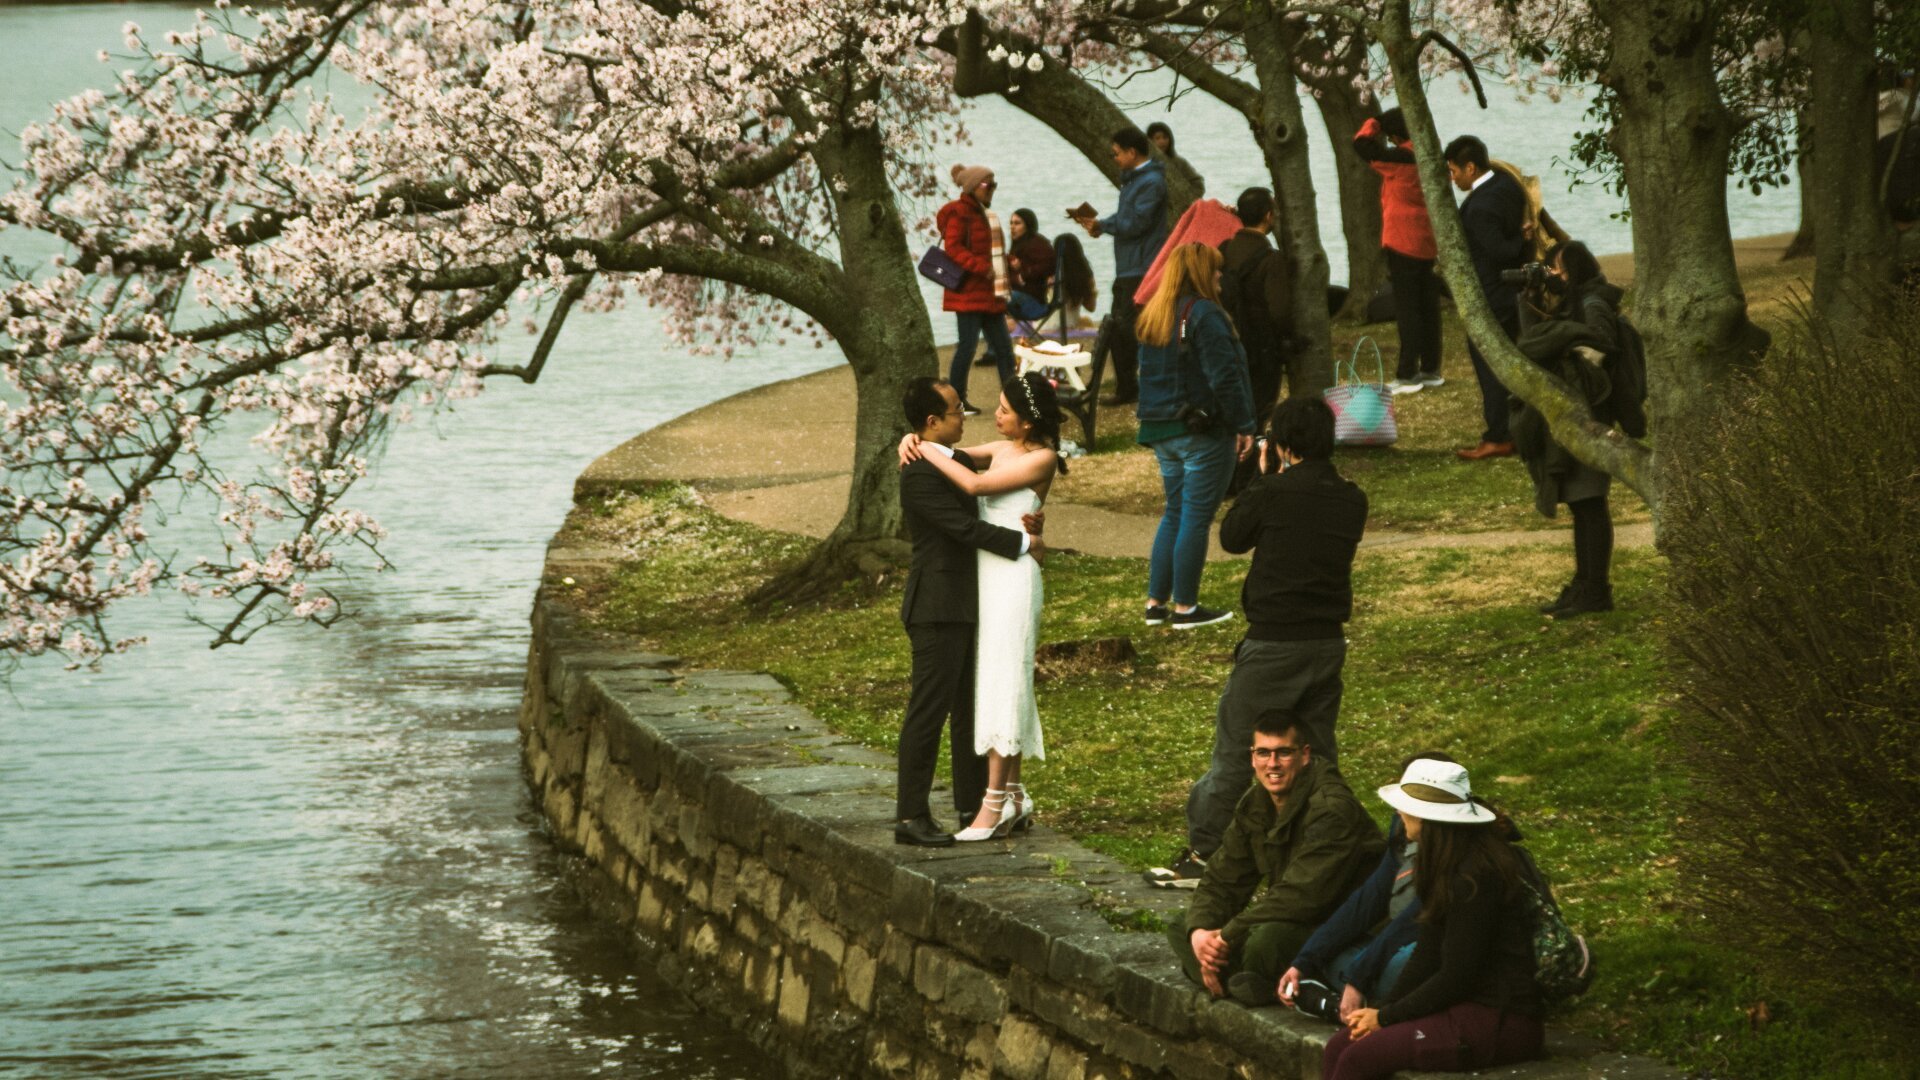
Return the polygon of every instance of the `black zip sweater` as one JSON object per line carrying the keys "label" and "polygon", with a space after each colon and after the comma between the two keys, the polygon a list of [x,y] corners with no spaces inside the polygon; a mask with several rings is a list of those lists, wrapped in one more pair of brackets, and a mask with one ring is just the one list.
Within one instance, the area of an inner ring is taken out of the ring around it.
{"label": "black zip sweater", "polygon": [[1368,499],[1358,486],[1340,476],[1329,461],[1309,459],[1278,473],[1258,477],[1240,494],[1219,527],[1219,540],[1226,552],[1254,552],[1242,589],[1242,606],[1249,624],[1246,637],[1253,640],[1298,641],[1341,637],[1352,610],[1351,568],[1367,520]]}
{"label": "black zip sweater", "polygon": [[1519,899],[1502,898],[1497,880],[1489,875],[1459,884],[1442,921],[1421,922],[1414,951],[1389,994],[1389,1001],[1378,1013],[1380,1027],[1437,1014],[1464,1001],[1535,1017],[1543,1011],[1534,975],[1531,925]]}

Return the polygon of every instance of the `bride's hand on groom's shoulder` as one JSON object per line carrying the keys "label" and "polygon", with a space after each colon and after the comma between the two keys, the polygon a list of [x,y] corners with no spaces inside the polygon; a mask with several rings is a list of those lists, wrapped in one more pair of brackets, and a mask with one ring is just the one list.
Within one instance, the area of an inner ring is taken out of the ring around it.
{"label": "bride's hand on groom's shoulder", "polygon": [[922,452],[920,446],[921,440],[920,436],[914,433],[907,433],[902,439],[899,445],[899,452],[900,464],[903,468],[907,465],[921,458]]}

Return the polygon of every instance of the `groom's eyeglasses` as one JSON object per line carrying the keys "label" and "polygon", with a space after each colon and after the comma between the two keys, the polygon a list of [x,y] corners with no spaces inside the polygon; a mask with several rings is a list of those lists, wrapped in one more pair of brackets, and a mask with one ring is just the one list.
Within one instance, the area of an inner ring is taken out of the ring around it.
{"label": "groom's eyeglasses", "polygon": [[962,407],[947,411],[942,415],[947,417],[960,416],[964,416],[964,410]]}

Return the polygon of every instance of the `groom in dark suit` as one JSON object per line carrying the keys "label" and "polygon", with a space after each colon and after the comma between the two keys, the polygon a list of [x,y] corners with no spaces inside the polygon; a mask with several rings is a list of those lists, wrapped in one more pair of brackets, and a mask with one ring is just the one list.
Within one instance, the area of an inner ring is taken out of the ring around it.
{"label": "groom in dark suit", "polygon": [[923,455],[947,452],[969,467],[972,460],[952,446],[963,433],[964,415],[958,393],[945,381],[921,376],[910,383],[902,403],[908,423],[921,438],[922,457],[905,466],[900,475],[900,500],[912,543],[911,566],[901,611],[912,648],[910,696],[899,740],[896,843],[941,847],[955,843],[950,833],[933,823],[928,805],[942,726],[949,723],[955,809],[966,819],[977,813],[986,785],[986,762],[973,748],[974,641],[977,605],[976,549],[1005,558],[1040,557],[1044,550],[1039,537],[980,521],[975,498],[957,489]]}
{"label": "groom in dark suit", "polygon": [[[1459,211],[1478,280],[1508,340],[1515,340],[1519,334],[1518,288],[1501,280],[1502,272],[1524,266],[1530,246],[1526,230],[1527,197],[1521,186],[1504,173],[1492,168],[1486,144],[1472,135],[1463,135],[1450,142],[1443,153],[1452,182],[1466,194]],[[1456,452],[1465,461],[1510,456],[1514,451],[1508,424],[1508,392],[1485,359],[1477,343],[1469,337],[1468,350],[1481,392],[1485,426],[1478,446]]]}

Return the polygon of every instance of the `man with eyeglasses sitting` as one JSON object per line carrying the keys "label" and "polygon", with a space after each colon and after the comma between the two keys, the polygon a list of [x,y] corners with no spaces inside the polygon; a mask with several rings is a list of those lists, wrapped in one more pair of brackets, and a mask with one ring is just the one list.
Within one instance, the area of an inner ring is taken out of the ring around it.
{"label": "man with eyeglasses sitting", "polygon": [[1169,928],[1169,939],[1187,974],[1216,997],[1231,994],[1236,1001],[1253,1006],[1274,1004],[1277,980],[1310,935],[1366,877],[1384,850],[1385,840],[1337,770],[1315,757],[1307,727],[1290,711],[1275,709],[1262,714],[1255,723],[1250,752],[1255,779],[1237,805],[1219,849],[1207,863],[1186,916]]}

